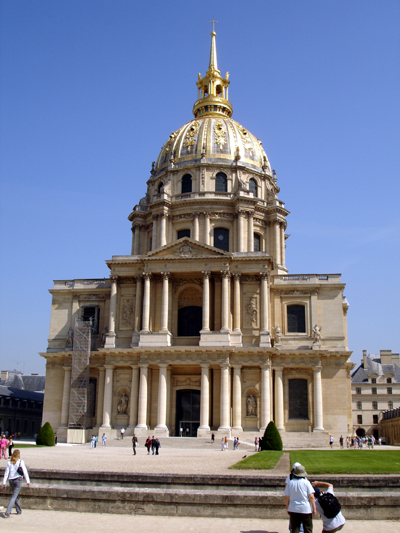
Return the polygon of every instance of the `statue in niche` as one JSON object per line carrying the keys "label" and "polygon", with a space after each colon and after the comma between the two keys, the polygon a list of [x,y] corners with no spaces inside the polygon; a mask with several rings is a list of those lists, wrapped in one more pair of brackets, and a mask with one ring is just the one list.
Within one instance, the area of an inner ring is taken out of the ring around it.
{"label": "statue in niche", "polygon": [[119,401],[117,406],[117,410],[119,414],[126,414],[128,406],[128,396],[126,393],[122,393]]}
{"label": "statue in niche", "polygon": [[312,335],[314,340],[314,344],[319,344],[321,339],[321,332],[322,328],[317,325],[319,324],[315,324],[312,331]]}
{"label": "statue in niche", "polygon": [[67,334],[67,340],[66,344],[67,346],[71,346],[73,345],[74,331],[72,327],[70,327]]}
{"label": "statue in niche", "polygon": [[252,299],[249,299],[246,305],[246,312],[248,320],[252,326],[256,326],[257,322],[257,303],[255,298],[250,298]]}
{"label": "statue in niche", "polygon": [[251,394],[247,397],[246,402],[246,416],[257,416],[257,401],[253,394]]}
{"label": "statue in niche", "polygon": [[281,330],[279,325],[276,325],[273,329],[275,330],[274,341],[275,341],[274,344],[276,345],[280,345],[281,343],[281,339],[282,335],[281,334]]}

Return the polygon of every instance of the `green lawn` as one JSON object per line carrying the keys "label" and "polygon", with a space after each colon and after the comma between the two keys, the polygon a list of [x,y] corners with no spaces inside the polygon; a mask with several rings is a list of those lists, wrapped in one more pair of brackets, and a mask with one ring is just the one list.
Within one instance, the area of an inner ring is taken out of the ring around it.
{"label": "green lawn", "polygon": [[15,441],[14,442],[14,450],[17,449],[28,448],[32,448],[45,447],[42,445],[30,444],[26,444],[22,443],[20,444]]}
{"label": "green lawn", "polygon": [[383,451],[381,450],[342,450],[312,451],[296,451],[290,452],[290,456],[291,466],[295,462],[299,462],[305,467],[308,474],[379,474],[400,473],[400,451],[394,450]]}
{"label": "green lawn", "polygon": [[255,469],[264,470],[274,468],[277,463],[281,457],[283,453],[282,451],[263,451],[252,455],[230,467],[230,469]]}

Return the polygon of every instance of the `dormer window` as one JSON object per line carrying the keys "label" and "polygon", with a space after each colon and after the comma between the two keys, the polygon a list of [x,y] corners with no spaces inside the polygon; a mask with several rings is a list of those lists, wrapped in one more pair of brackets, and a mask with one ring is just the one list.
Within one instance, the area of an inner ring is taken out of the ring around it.
{"label": "dormer window", "polygon": [[161,183],[158,186],[158,194],[160,194],[164,192],[164,187],[163,182],[159,182]]}
{"label": "dormer window", "polygon": [[376,384],[376,378],[371,378],[371,382],[372,384]]}
{"label": "dormer window", "polygon": [[392,378],[387,378],[386,381],[386,383],[391,384],[392,382]]}

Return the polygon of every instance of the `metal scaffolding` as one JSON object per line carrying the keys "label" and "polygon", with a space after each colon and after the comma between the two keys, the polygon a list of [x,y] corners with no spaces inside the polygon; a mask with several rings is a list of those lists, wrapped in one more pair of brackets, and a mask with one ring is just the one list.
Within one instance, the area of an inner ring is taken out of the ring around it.
{"label": "metal scaffolding", "polygon": [[83,321],[77,320],[75,324],[73,340],[73,348],[71,378],[71,385],[70,398],[68,427],[76,429],[86,429],[87,425],[88,394],[89,380],[89,363],[91,344],[91,338],[92,320],[88,321]]}

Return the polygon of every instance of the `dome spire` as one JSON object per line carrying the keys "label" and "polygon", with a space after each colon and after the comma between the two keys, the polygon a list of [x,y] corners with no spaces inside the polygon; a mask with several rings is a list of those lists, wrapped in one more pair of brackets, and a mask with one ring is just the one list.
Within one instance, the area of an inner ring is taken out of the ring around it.
{"label": "dome spire", "polygon": [[209,66],[208,70],[203,78],[199,72],[198,76],[198,80],[196,84],[198,89],[198,98],[193,107],[193,113],[196,118],[200,116],[209,115],[219,115],[231,117],[232,113],[232,107],[228,99],[229,72],[226,73],[225,78],[222,77],[220,71],[218,70],[216,44],[216,34],[214,26],[217,21],[214,20],[209,22],[213,24],[213,28],[211,35],[211,44]]}
{"label": "dome spire", "polygon": [[213,24],[213,29],[211,35],[212,39],[211,44],[210,57],[209,66],[209,70],[211,70],[218,71],[217,59],[216,41],[215,36],[216,38],[216,33],[214,28],[214,24],[219,22],[214,20],[214,17],[213,20],[209,22]]}

